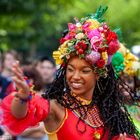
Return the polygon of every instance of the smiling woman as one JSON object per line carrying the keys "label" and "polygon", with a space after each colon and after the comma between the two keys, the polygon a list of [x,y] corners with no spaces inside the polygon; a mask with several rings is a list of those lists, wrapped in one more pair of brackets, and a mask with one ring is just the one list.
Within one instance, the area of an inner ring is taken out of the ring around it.
{"label": "smiling woman", "polygon": [[18,63],[13,66],[13,71],[15,75],[14,80],[16,84],[18,91],[5,98],[2,104],[4,117],[3,118],[3,123],[10,132],[15,135],[19,134],[27,128],[36,125],[38,122],[43,121],[50,140],[132,140],[140,138],[140,135],[137,131],[125,107],[119,90],[120,82],[116,79],[114,71],[111,64],[111,58],[113,54],[115,54],[119,47],[118,35],[110,29],[105,22],[103,22],[102,16],[107,9],[100,7],[95,14],[92,14],[80,20],[76,19],[76,24],[68,23],[68,29],[60,40],[60,46],[58,50],[53,53],[56,63],[60,65],[60,67],[57,72],[56,78],[51,86],[41,98],[36,95],[32,95],[32,92],[24,79]]}
{"label": "smiling woman", "polygon": [[73,59],[72,57],[68,63],[68,65],[66,71],[66,80],[71,91],[71,93],[76,93],[74,94],[85,99],[90,100],[92,99],[93,92],[96,84],[97,76],[94,71],[90,64],[83,59],[81,59],[78,57],[73,57]]}

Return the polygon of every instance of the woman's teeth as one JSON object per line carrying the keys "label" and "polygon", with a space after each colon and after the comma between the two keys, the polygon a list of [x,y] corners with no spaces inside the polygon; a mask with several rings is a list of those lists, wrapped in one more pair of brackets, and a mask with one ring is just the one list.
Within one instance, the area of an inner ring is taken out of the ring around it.
{"label": "woman's teeth", "polygon": [[72,83],[72,87],[75,88],[81,88],[82,87],[82,83]]}

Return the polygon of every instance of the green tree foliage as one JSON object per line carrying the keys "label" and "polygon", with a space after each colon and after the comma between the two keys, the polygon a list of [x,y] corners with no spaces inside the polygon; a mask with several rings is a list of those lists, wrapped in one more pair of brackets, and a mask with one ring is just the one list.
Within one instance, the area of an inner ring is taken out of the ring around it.
{"label": "green tree foliage", "polygon": [[0,49],[5,51],[10,48],[13,48],[20,52],[24,58],[28,57],[29,55],[35,57],[36,55],[45,54],[51,55],[52,51],[56,49],[59,44],[59,39],[63,30],[67,27],[67,22],[74,22],[73,17],[77,17],[80,18],[85,15],[89,13],[95,12],[96,9],[101,5],[106,5],[110,6],[105,16],[107,20],[112,28],[119,27],[122,29],[124,41],[127,45],[129,47],[136,44],[140,44],[140,7],[139,9],[140,1],[138,0],[116,0],[118,1],[110,0],[78,0],[30,0],[26,1],[20,0],[1,0],[0,3]]}

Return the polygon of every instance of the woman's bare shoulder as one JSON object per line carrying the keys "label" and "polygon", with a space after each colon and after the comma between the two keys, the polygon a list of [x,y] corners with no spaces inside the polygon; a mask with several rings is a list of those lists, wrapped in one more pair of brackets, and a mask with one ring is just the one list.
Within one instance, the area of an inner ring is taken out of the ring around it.
{"label": "woman's bare shoulder", "polygon": [[51,131],[49,132],[56,130],[60,125],[65,116],[65,108],[59,104],[56,100],[51,100],[50,103],[50,112],[47,118],[44,122],[46,127],[46,130]]}

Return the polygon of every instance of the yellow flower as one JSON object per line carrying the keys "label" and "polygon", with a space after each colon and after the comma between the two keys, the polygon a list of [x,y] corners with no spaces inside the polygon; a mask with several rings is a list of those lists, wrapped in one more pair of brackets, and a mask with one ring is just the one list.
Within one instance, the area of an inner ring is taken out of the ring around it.
{"label": "yellow flower", "polygon": [[68,53],[66,53],[67,49],[67,43],[70,41],[66,41],[59,47],[58,51],[54,51],[53,53],[53,57],[55,60],[57,65],[61,65],[63,61],[62,58],[64,56]]}
{"label": "yellow flower", "polygon": [[54,51],[53,53],[53,57],[55,60],[57,65],[61,65],[63,61],[62,62],[61,55],[60,51]]}
{"label": "yellow flower", "polygon": [[69,39],[68,41],[66,41],[60,46],[59,51],[60,51],[62,56],[66,55],[66,51],[68,46]]}
{"label": "yellow flower", "polygon": [[124,45],[120,43],[120,47],[119,52],[121,52],[123,54],[125,62],[124,60],[125,69],[124,67],[124,73],[128,74],[128,75],[132,76],[136,75],[137,70],[140,66],[140,64],[138,64],[138,58],[129,51]]}
{"label": "yellow flower", "polygon": [[60,53],[63,55],[65,55],[67,48],[67,46],[66,45],[62,45],[59,49]]}
{"label": "yellow flower", "polygon": [[140,67],[140,63],[137,61],[131,61],[127,63],[126,64],[125,72],[129,75],[133,76],[137,74],[137,72]]}
{"label": "yellow flower", "polygon": [[91,29],[97,29],[100,25],[100,24],[97,20],[91,19],[89,19],[85,22],[87,23],[91,23],[91,26],[90,24],[89,29],[93,30]]}
{"label": "yellow flower", "polygon": [[131,52],[130,53],[128,49],[127,53],[124,58],[128,61],[136,61],[137,59]]}
{"label": "yellow flower", "polygon": [[131,76],[134,76],[136,73],[136,69],[132,66],[134,65],[134,61],[129,61],[126,63],[125,61],[125,66],[124,73],[126,73]]}
{"label": "yellow flower", "polygon": [[108,61],[108,56],[107,52],[102,52],[102,57],[105,61],[106,65]]}

